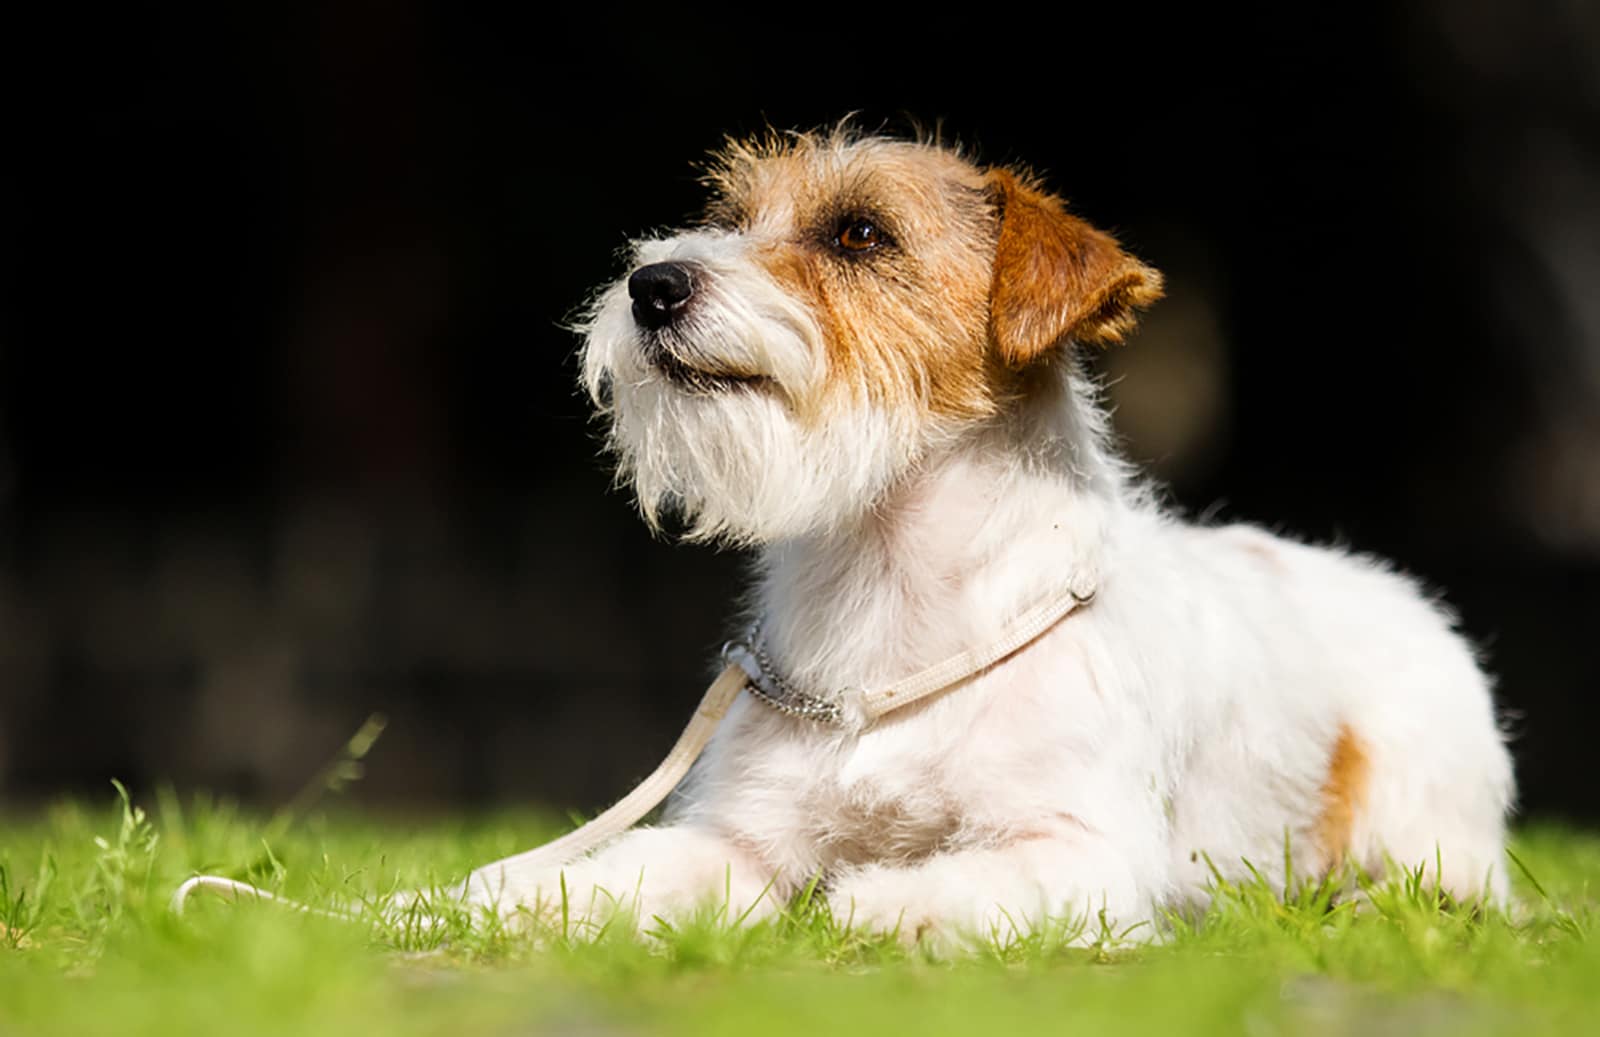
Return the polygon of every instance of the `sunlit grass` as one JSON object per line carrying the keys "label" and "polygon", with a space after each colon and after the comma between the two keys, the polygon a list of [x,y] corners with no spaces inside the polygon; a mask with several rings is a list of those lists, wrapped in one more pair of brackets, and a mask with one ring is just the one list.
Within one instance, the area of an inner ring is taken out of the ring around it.
{"label": "sunlit grass", "polygon": [[182,801],[168,791],[150,798],[110,796],[102,803],[64,802],[36,816],[0,819],[0,1033],[500,1033],[626,1031],[761,1034],[1064,1032],[1332,1033],[1371,1029],[1406,1033],[1593,1032],[1600,1015],[1600,954],[1593,939],[1600,837],[1554,827],[1527,828],[1515,841],[1517,904],[1509,913],[1448,903],[1419,874],[1347,897],[1330,885],[1301,884],[1285,901],[1268,881],[1221,886],[1211,911],[1195,919],[1172,918],[1156,942],[1133,942],[1090,919],[1043,926],[1029,935],[978,934],[959,962],[935,958],[926,948],[849,930],[812,889],[777,919],[744,926],[713,908],[685,923],[644,920],[645,939],[620,922],[598,931],[565,922],[514,932],[441,896],[371,924],[304,916],[265,904],[196,901],[181,920],[166,910],[171,890],[196,871],[227,874],[321,907],[344,909],[377,903],[395,890],[439,888],[472,866],[528,847],[560,826],[535,816],[407,821],[355,813],[255,816],[204,798]]}

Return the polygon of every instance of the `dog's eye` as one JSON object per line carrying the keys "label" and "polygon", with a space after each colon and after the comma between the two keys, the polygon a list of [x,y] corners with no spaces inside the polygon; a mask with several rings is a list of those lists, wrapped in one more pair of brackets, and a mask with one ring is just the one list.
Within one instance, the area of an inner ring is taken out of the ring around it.
{"label": "dog's eye", "polygon": [[835,245],[844,251],[858,253],[865,252],[879,247],[886,241],[886,235],[872,221],[862,218],[855,218],[846,222],[839,231],[834,240]]}

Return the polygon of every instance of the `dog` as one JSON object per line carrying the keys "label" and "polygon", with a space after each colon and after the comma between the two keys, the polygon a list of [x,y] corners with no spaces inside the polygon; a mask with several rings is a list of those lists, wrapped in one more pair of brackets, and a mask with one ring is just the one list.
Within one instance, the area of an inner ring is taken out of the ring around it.
{"label": "dog", "polygon": [[[765,918],[815,882],[838,920],[911,939],[1014,938],[1072,916],[1126,933],[1206,903],[1218,880],[1249,880],[1252,862],[1304,878],[1411,871],[1461,900],[1504,901],[1503,841],[1515,783],[1485,674],[1445,610],[1383,561],[1285,539],[1249,525],[1198,526],[1169,513],[1119,454],[1080,352],[1123,341],[1163,280],[1020,169],[982,166],[942,144],[834,129],[729,143],[707,168],[712,198],[697,225],[633,244],[629,273],[600,293],[582,324],[582,380],[608,425],[608,443],[646,521],[696,539],[759,549],[745,644],[769,671],[738,699],[657,827],[636,827],[581,861],[531,874],[513,859],[474,872],[466,895],[503,912],[549,916],[561,900],[571,919],[675,917],[711,906],[742,920]],[[858,709],[860,696],[948,656],[995,642],[1026,610],[1070,592],[1075,608],[1017,651],[874,723]]]}

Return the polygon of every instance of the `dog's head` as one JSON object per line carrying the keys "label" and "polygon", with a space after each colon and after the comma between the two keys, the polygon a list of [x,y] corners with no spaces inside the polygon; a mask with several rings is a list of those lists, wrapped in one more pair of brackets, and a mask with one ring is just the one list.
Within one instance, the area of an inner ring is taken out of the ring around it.
{"label": "dog's head", "polygon": [[1160,275],[1124,253],[1113,238],[1072,215],[1030,177],[1009,169],[977,167],[953,151],[923,143],[835,133],[793,135],[730,145],[716,159],[707,178],[715,192],[700,227],[634,244],[631,273],[600,295],[585,326],[583,369],[587,388],[611,422],[610,441],[652,524],[666,507],[680,510],[694,536],[753,543],[797,536],[857,518],[927,453],[1003,416],[1027,390],[1030,372],[1058,356],[1069,342],[1115,343],[1132,328],[1135,310],[1160,296]]}

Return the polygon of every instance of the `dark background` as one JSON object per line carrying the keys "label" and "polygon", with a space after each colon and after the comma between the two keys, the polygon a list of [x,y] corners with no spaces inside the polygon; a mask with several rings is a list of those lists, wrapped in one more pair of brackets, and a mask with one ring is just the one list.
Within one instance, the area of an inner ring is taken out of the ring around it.
{"label": "dark background", "polygon": [[419,806],[528,799],[591,808],[615,796],[662,755],[700,692],[744,560],[649,538],[600,459],[562,322],[617,266],[626,237],[682,219],[701,199],[691,165],[726,134],[826,123],[854,110],[866,126],[937,120],[992,161],[1025,161],[1168,276],[1170,293],[1131,345],[1103,359],[1128,445],[1186,508],[1382,553],[1446,592],[1500,677],[1528,812],[1600,818],[1592,774],[1600,621],[1600,16],[1595,5],[1422,2],[1326,15],[1102,13],[1107,6],[881,14],[776,4],[714,19],[681,7],[515,16],[439,2],[81,9],[13,29],[7,44],[4,313],[0,346],[0,804],[169,779],[270,805],[294,795],[372,710],[390,717],[353,797]]}

